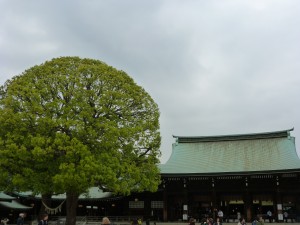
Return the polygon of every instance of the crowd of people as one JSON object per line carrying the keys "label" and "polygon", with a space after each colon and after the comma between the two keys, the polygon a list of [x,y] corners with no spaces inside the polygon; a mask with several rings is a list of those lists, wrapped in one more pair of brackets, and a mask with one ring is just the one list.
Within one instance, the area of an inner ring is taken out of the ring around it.
{"label": "crowd of people", "polygon": [[[142,219],[140,218],[135,218],[131,221],[131,225],[142,225]],[[108,217],[103,217],[102,220],[101,225],[110,225],[111,223],[111,222]],[[147,219],[146,224],[146,225],[148,224],[147,221],[149,222]]]}
{"label": "crowd of people", "polygon": [[[222,225],[223,221],[222,222],[222,217],[217,216],[215,220],[212,218],[208,217],[201,220],[200,223],[202,225]],[[252,225],[264,225],[264,221],[262,217],[261,216],[259,217],[254,219],[252,223]],[[244,218],[242,217],[238,219],[238,221],[237,225],[246,225],[246,222]],[[196,220],[194,218],[190,218],[189,223],[188,225],[196,225]]]}
{"label": "crowd of people", "polygon": [[[199,221],[200,225],[222,225],[224,216],[222,211],[220,210],[216,213],[218,214],[214,214],[216,219],[212,219],[214,218],[208,216]],[[264,219],[261,214],[251,222],[251,225],[264,225],[264,223],[265,219],[270,223],[272,223],[274,219],[271,210],[267,210],[266,214]],[[238,219],[237,225],[246,225],[246,221],[245,220],[242,216],[241,213],[237,212],[237,221]],[[289,215],[286,211],[284,211],[283,216],[283,221],[286,222],[288,221]],[[194,218],[190,218],[188,222],[188,225],[196,225],[196,219]]]}
{"label": "crowd of people", "polygon": [[[215,210],[211,211],[210,210],[208,214],[205,214],[205,218],[198,220],[200,219],[190,218],[188,221],[188,225],[196,225],[196,222],[201,225],[222,225],[223,221],[225,222],[229,222],[230,218],[225,218],[224,220],[224,215],[222,211],[223,210],[219,210],[215,209]],[[265,220],[269,223],[273,223],[275,220],[274,215],[271,210],[269,210],[264,214],[258,214],[256,218],[252,220],[251,225],[264,225]],[[236,217],[231,217],[231,219],[237,219],[237,225],[246,225],[245,219],[244,219],[242,215],[239,211],[237,212],[236,213]],[[289,221],[294,222],[295,220],[294,218],[289,215],[287,211],[284,211],[282,215],[281,221],[285,222],[286,223]]]}
{"label": "crowd of people", "polygon": [[[213,218],[209,217],[203,218],[200,222],[199,220],[200,225],[222,225],[224,216],[222,211],[220,210],[219,210],[216,216],[216,217],[215,221]],[[38,223],[38,225],[48,225],[48,215],[49,214],[46,213],[42,214]],[[262,216],[259,216],[252,221],[251,225],[264,225],[264,220]],[[20,213],[18,218],[16,222],[16,225],[24,225],[24,217],[27,215],[23,213]],[[131,221],[131,225],[142,225],[142,221],[140,218],[136,218]],[[237,225],[246,225],[245,219],[243,217],[239,216],[237,217],[238,221]],[[111,223],[108,217],[103,217],[101,225],[110,225]],[[267,215],[267,220],[268,218],[270,224],[273,220],[271,211],[268,211],[266,215]],[[192,218],[190,218],[188,224],[189,225],[196,225],[196,219]],[[5,225],[9,222],[9,218],[5,218],[1,219],[1,224]],[[283,217],[284,222],[287,222],[288,214],[287,212],[284,212]],[[146,225],[150,225],[149,220],[146,220]],[[156,225],[156,223],[153,224]]]}

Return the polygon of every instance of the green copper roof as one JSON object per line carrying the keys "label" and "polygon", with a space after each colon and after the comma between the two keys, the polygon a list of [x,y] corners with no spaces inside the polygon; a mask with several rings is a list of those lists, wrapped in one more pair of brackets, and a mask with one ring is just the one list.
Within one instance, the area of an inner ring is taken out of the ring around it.
{"label": "green copper roof", "polygon": [[173,144],[171,158],[164,164],[160,164],[161,174],[197,174],[244,173],[257,173],[269,171],[272,172],[290,170],[296,170],[300,171],[300,160],[297,155],[295,145],[295,138],[290,136],[290,130],[264,133],[237,135],[212,136],[208,137],[188,137],[174,136],[177,142]]}
{"label": "green copper roof", "polygon": [[24,205],[14,200],[10,201],[12,202],[0,201],[0,206],[2,206],[6,208],[16,209],[20,209],[24,210],[28,209],[32,209],[32,207]]}
{"label": "green copper roof", "polygon": [[16,198],[6,194],[4,192],[0,192],[0,200],[6,200],[10,201],[11,200],[16,199]]}

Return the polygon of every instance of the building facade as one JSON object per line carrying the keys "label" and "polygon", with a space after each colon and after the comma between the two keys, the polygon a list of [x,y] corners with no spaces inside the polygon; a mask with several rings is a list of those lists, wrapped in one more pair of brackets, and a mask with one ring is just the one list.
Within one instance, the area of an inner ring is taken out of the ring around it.
{"label": "building facade", "polygon": [[290,135],[291,130],[264,133],[200,137],[191,137],[173,136],[177,140],[173,145],[171,157],[165,164],[160,165],[162,181],[163,197],[163,221],[185,220],[191,217],[198,219],[208,216],[216,217],[218,210],[223,210],[225,220],[235,220],[242,216],[248,221],[259,215],[267,218],[267,212],[272,211],[272,221],[283,221],[283,213],[287,211],[289,220],[300,220],[300,161],[297,155],[295,144],[295,138]]}

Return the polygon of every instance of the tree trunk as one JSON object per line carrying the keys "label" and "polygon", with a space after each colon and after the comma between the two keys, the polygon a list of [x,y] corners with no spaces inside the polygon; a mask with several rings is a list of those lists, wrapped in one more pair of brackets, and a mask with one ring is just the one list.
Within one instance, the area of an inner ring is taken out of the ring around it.
{"label": "tree trunk", "polygon": [[79,196],[78,194],[70,193],[67,192],[66,205],[66,225],[76,225],[76,217],[78,201]]}

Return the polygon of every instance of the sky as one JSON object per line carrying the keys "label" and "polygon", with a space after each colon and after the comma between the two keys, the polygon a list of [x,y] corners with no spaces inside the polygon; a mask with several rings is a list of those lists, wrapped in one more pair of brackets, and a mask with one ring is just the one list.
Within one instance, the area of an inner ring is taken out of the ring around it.
{"label": "sky", "polygon": [[168,160],[172,151],[173,135],[182,136],[203,136],[256,133],[295,129],[291,133],[296,139],[296,149],[300,151],[300,0],[294,0],[129,0],[47,0],[43,1],[33,0],[0,0],[0,85],[29,68],[57,57],[68,56],[97,59],[125,72],[147,91],[158,105],[160,112],[160,128],[162,140],[160,161],[164,163]]}

